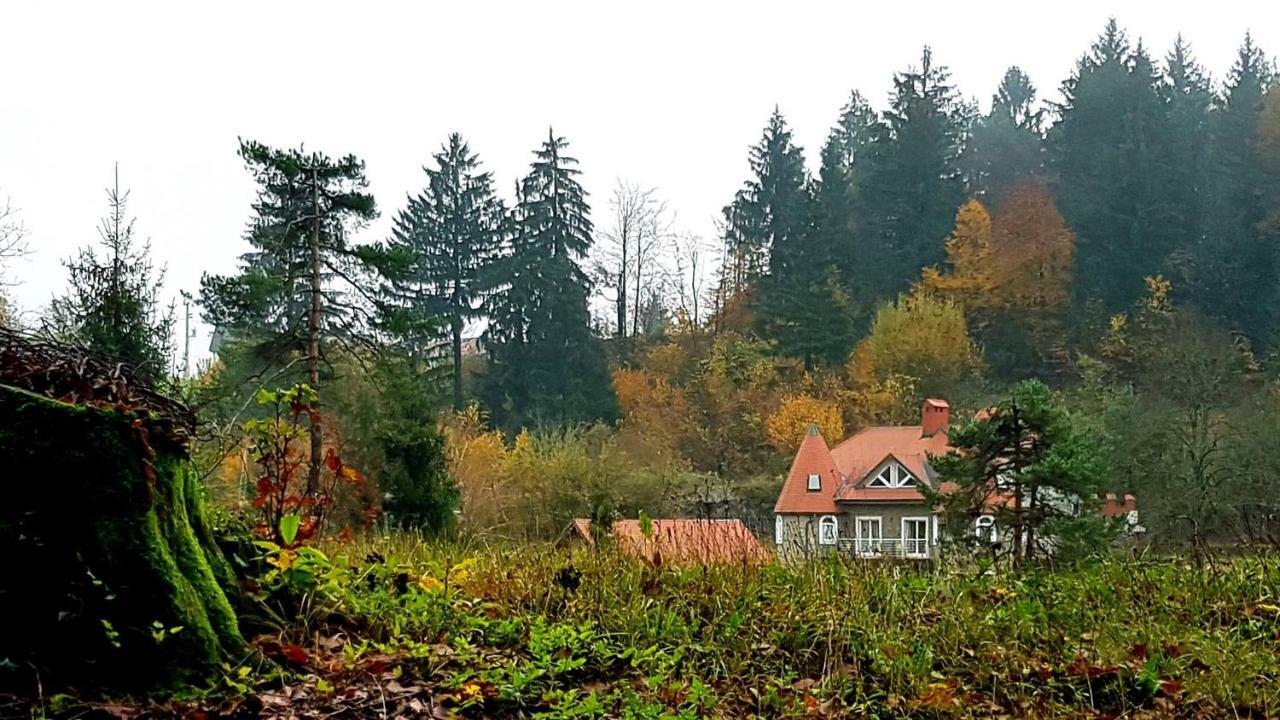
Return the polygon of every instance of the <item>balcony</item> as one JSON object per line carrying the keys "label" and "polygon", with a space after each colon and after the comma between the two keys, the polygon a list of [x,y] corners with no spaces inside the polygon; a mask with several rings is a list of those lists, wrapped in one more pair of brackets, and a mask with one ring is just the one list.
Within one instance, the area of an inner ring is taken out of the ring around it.
{"label": "balcony", "polygon": [[857,538],[842,538],[837,542],[841,551],[852,553],[855,557],[866,558],[920,559],[926,559],[930,557],[928,539],[905,539],[889,538],[879,539]]}

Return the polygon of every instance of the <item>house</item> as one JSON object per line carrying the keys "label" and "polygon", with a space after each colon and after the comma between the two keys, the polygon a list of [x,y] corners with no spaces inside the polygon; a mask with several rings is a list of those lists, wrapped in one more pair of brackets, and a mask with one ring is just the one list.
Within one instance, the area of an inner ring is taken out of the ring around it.
{"label": "house", "polygon": [[809,428],[794,459],[775,506],[775,542],[782,557],[839,549],[864,557],[883,556],[926,559],[937,557],[939,546],[939,515],[920,491],[920,486],[936,487],[937,480],[929,464],[930,456],[946,454],[950,449],[947,436],[951,408],[945,400],[931,399],[924,401],[920,425],[867,427],[830,449],[815,424]]}
{"label": "house", "polygon": [[[927,398],[922,405],[920,425],[868,427],[830,448],[815,425],[810,427],[800,446],[775,505],[775,544],[781,557],[795,557],[830,551],[844,551],[860,557],[889,557],[928,560],[938,557],[943,532],[941,510],[928,502],[920,490],[923,486],[945,494],[953,488],[938,479],[929,461],[950,451],[948,436],[951,408],[945,400]],[[1134,496],[1109,493],[1103,499],[1101,514],[1108,517],[1125,517],[1129,532],[1140,532]],[[979,515],[967,531],[995,542],[1000,538],[993,515]],[[987,500],[991,504],[1009,503],[1013,499],[1005,493],[996,492]]]}
{"label": "house", "polygon": [[[753,533],[738,519],[650,519],[649,533],[645,533],[639,520],[619,520],[611,524],[609,535],[620,552],[657,564],[666,563],[682,565],[727,564],[733,563],[760,564],[770,561],[770,555]],[[591,546],[597,545],[590,519],[574,519],[557,544],[581,543]]]}

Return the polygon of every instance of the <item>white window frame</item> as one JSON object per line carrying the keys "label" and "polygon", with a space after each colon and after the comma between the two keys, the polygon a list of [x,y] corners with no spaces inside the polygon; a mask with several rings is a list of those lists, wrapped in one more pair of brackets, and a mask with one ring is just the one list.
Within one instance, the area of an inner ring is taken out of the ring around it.
{"label": "white window frame", "polygon": [[785,533],[785,518],[780,514],[775,514],[775,544],[779,546],[783,544]]}
{"label": "white window frame", "polygon": [[[929,554],[929,534],[930,518],[926,516],[911,516],[902,518],[900,528],[901,532],[900,537],[904,555],[909,558],[927,558]],[[908,538],[907,528],[909,523],[918,523],[923,525],[923,530],[919,537]]]}
{"label": "white window frame", "polygon": [[893,489],[900,488],[912,488],[917,486],[917,479],[899,463],[891,460],[883,466],[879,472],[865,486],[872,487]]}
{"label": "white window frame", "polygon": [[[838,521],[835,515],[824,515],[820,517],[818,525],[818,545],[835,545],[838,543],[839,533]],[[830,538],[827,537],[826,528],[831,527]]]}
{"label": "white window frame", "polygon": [[980,540],[993,544],[996,542],[995,516],[988,514],[984,514],[976,517],[974,521],[974,535]]}
{"label": "white window frame", "polygon": [[821,475],[817,473],[809,473],[807,481],[807,491],[821,491]]}
{"label": "white window frame", "polygon": [[[880,554],[883,537],[883,516],[856,516],[855,521],[855,554],[867,556]],[[878,533],[873,537],[862,537],[863,522],[873,523]]]}

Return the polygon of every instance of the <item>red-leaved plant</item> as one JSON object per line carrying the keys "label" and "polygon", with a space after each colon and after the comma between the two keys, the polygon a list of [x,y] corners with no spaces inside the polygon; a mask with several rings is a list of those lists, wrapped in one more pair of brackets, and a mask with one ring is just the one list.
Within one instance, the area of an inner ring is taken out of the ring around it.
{"label": "red-leaved plant", "polygon": [[[250,454],[259,472],[253,505],[261,512],[257,531],[260,536],[288,546],[300,545],[322,532],[329,511],[334,504],[337,487],[342,481],[360,485],[364,480],[358,470],[345,464],[332,447],[326,449],[319,482],[310,481],[308,447],[311,427],[318,414],[314,409],[317,393],[305,383],[287,389],[258,391],[257,404],[271,409],[266,418],[248,420],[243,427],[250,444]],[[284,538],[282,528],[289,528],[291,537]]]}

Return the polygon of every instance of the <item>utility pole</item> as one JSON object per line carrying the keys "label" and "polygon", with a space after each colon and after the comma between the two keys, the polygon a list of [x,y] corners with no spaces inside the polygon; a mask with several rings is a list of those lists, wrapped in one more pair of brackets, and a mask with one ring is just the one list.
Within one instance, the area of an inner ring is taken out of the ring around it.
{"label": "utility pole", "polygon": [[192,336],[191,323],[191,303],[192,297],[187,291],[183,290],[180,292],[184,305],[184,337],[183,364],[181,376],[185,378],[189,376],[190,372],[190,344]]}

